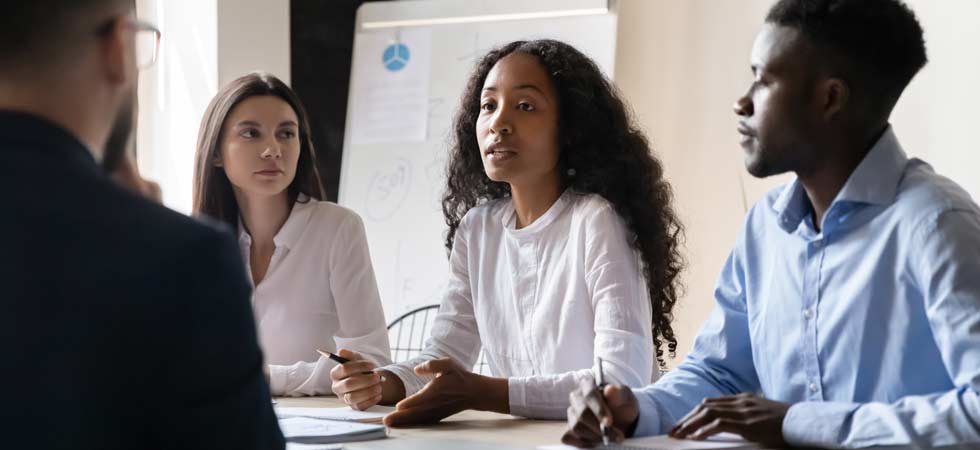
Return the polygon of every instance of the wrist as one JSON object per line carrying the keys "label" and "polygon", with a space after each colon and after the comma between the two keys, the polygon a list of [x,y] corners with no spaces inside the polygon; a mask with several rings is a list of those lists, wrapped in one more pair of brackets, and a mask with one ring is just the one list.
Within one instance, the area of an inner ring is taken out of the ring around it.
{"label": "wrist", "polygon": [[509,395],[509,386],[507,378],[497,378],[480,375],[474,375],[480,378],[477,384],[478,389],[474,390],[474,404],[472,409],[495,412],[505,414],[510,414]]}
{"label": "wrist", "polygon": [[393,405],[405,398],[406,394],[404,384],[400,378],[393,373],[386,370],[382,370],[377,373],[382,377],[382,398],[379,403],[383,405]]}

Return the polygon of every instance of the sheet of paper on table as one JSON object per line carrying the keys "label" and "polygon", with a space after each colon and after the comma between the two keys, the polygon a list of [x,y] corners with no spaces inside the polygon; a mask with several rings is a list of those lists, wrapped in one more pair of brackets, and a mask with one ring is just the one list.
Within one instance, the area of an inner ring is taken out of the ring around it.
{"label": "sheet of paper on table", "polygon": [[[759,449],[757,445],[747,442],[737,435],[726,433],[722,433],[702,441],[673,439],[665,435],[639,438],[628,439],[620,444],[611,444],[607,446],[598,446],[597,449],[606,450],[706,450],[723,449],[727,450],[738,449]],[[538,450],[579,450],[574,447],[565,445],[538,446]]]}
{"label": "sheet of paper on table", "polygon": [[280,419],[292,417],[303,417],[321,419],[351,421],[365,423],[381,423],[384,416],[394,411],[394,407],[380,406],[376,405],[363,411],[354,410],[346,406],[342,407],[319,408],[315,407],[286,407],[274,406],[277,415]]}

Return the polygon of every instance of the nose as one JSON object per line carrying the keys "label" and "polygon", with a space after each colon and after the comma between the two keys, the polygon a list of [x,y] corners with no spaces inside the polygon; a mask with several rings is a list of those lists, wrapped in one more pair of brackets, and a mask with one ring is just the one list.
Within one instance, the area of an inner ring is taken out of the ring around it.
{"label": "nose", "polygon": [[281,149],[279,145],[275,143],[271,143],[266,146],[265,150],[261,154],[261,158],[265,160],[276,160],[281,159],[282,155]]}
{"label": "nose", "polygon": [[496,112],[490,124],[490,131],[495,134],[508,135],[513,133],[513,126],[509,117],[504,108],[499,108]]}
{"label": "nose", "polygon": [[741,97],[734,103],[733,108],[735,114],[742,117],[747,117],[752,116],[754,111],[754,107],[751,99],[748,93]]}

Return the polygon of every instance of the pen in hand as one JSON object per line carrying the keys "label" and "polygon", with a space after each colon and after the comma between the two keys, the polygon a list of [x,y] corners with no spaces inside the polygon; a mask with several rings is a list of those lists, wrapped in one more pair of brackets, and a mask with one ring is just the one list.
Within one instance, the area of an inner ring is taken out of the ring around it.
{"label": "pen in hand", "polygon": [[[598,377],[596,380],[596,384],[598,389],[598,393],[603,402],[605,402],[603,390],[606,386],[604,378],[603,361],[601,357],[597,357],[598,373]],[[598,417],[604,447],[609,445],[608,429],[602,417]]]}
{"label": "pen in hand", "polygon": [[[317,352],[323,356],[328,358],[340,364],[345,364],[351,361],[346,358],[340,356],[328,351],[317,349]],[[368,372],[364,372],[364,374],[371,374],[375,372],[369,370]],[[381,381],[383,382],[385,381],[385,377],[381,375]]]}

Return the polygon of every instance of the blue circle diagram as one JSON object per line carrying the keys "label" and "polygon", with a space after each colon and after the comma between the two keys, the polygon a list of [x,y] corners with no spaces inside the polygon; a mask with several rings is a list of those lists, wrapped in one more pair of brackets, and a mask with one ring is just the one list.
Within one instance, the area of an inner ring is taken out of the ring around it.
{"label": "blue circle diagram", "polygon": [[388,46],[383,53],[382,61],[386,69],[392,72],[396,72],[402,70],[408,63],[410,59],[410,52],[407,46],[401,43],[395,43]]}

